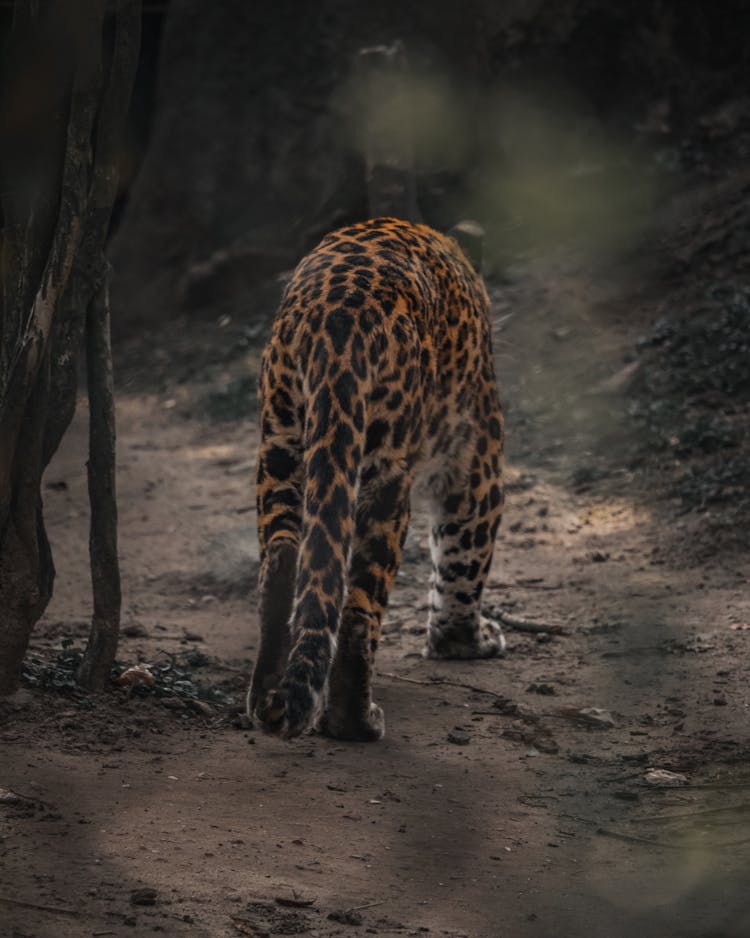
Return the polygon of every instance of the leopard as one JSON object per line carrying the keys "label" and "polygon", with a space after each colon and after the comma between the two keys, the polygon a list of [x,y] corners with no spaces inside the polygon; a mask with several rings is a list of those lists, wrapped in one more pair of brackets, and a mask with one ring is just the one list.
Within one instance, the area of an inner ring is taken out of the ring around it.
{"label": "leopard", "polygon": [[442,659],[487,659],[503,654],[506,643],[500,625],[482,613],[481,602],[503,509],[503,416],[493,362],[488,294],[481,277],[454,239],[420,223],[385,217],[351,224],[327,235],[296,267],[285,289],[261,361],[258,385],[260,432],[256,487],[260,569],[258,582],[260,645],[247,696],[246,712],[268,732],[288,740],[316,730],[337,740],[378,741],[386,732],[383,710],[372,698],[374,666],[384,612],[398,570],[409,523],[412,489],[423,491],[429,512],[431,568],[425,656]]}

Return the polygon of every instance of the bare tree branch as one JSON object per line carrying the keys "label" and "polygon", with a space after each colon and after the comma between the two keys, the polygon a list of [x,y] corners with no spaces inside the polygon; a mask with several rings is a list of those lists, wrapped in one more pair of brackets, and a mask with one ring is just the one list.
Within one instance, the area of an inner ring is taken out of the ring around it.
{"label": "bare tree branch", "polygon": [[117,516],[115,470],[115,424],[114,393],[110,339],[110,316],[108,274],[105,270],[104,282],[90,305],[87,316],[87,331],[86,353],[90,410],[88,481],[91,516],[89,546],[94,607],[89,639],[78,675],[79,683],[93,690],[102,690],[107,680],[117,651],[121,603],[121,592],[117,545]]}

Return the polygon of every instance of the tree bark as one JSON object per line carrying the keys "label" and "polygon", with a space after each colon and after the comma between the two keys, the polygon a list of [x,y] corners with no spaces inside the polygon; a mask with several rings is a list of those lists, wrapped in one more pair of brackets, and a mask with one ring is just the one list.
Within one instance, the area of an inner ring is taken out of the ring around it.
{"label": "tree bark", "polygon": [[0,694],[11,694],[17,686],[22,662],[34,624],[43,613],[53,592],[54,567],[44,525],[40,487],[44,466],[44,442],[48,411],[50,364],[48,341],[55,309],[67,285],[78,233],[78,223],[74,218],[62,258],[56,264],[54,250],[44,280],[32,307],[29,330],[20,343],[0,401],[0,611]]}

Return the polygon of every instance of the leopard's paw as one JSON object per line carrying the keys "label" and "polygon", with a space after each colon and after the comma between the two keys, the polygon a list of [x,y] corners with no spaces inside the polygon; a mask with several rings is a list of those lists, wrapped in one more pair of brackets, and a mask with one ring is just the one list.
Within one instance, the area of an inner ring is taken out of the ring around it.
{"label": "leopard's paw", "polygon": [[352,716],[350,712],[343,711],[330,705],[321,719],[319,729],[322,734],[332,738],[348,741],[375,742],[383,738],[385,734],[385,719],[383,709],[376,704],[371,703],[367,715]]}
{"label": "leopard's paw", "polygon": [[283,671],[279,672],[265,667],[260,659],[253,672],[251,682],[246,699],[246,713],[248,718],[252,720],[254,714],[266,709],[272,696],[280,684],[283,676]]}
{"label": "leopard's paw", "polygon": [[479,646],[481,653],[478,657],[496,657],[504,655],[506,648],[506,640],[501,627],[496,621],[482,615],[480,617],[480,627]]}
{"label": "leopard's paw", "polygon": [[448,629],[430,628],[427,644],[423,651],[424,657],[439,659],[484,659],[502,656],[505,652],[506,642],[502,630],[498,624],[485,616],[480,616],[479,626],[468,638],[462,635],[452,634]]}
{"label": "leopard's paw", "polygon": [[313,728],[317,706],[316,696],[309,684],[305,683],[283,681],[281,685],[260,700],[255,706],[255,713],[264,731],[285,739],[291,739],[304,734]]}

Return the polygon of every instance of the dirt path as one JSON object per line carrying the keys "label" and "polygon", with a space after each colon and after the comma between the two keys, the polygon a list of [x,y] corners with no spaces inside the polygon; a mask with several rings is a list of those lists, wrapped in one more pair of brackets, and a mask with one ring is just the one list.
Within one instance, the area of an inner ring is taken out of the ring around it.
{"label": "dirt path", "polygon": [[[118,468],[125,606],[121,661],[175,664],[186,683],[165,698],[114,691],[99,701],[26,687],[0,715],[0,936],[231,935],[239,934],[521,936],[747,936],[750,932],[747,874],[750,844],[748,715],[750,634],[746,560],[690,553],[703,520],[652,505],[627,472],[628,439],[608,431],[621,421],[620,377],[639,325],[619,307],[617,286],[550,277],[495,296],[497,358],[509,414],[509,492],[486,602],[536,621],[564,626],[565,635],[508,632],[508,655],[501,662],[437,663],[420,658],[425,620],[424,520],[419,511],[387,619],[376,691],[387,717],[387,738],[377,745],[339,744],[315,736],[286,745],[244,726],[231,710],[240,704],[257,645],[257,619],[247,598],[256,570],[251,468],[257,437],[253,420],[210,422],[199,404],[210,390],[233,388],[240,367],[252,372],[256,347],[228,365],[217,352],[200,385],[179,380],[161,335],[161,390],[140,390],[137,375],[149,366],[130,353],[121,370]],[[87,631],[89,592],[86,562],[85,415],[83,408],[47,475],[46,510],[58,572],[55,599],[35,634],[30,663],[38,679],[68,636],[80,644]],[[645,783],[650,767],[681,774],[678,787]],[[214,702],[190,703],[197,681],[214,691]],[[173,333],[174,347],[206,338],[197,331]]]}

